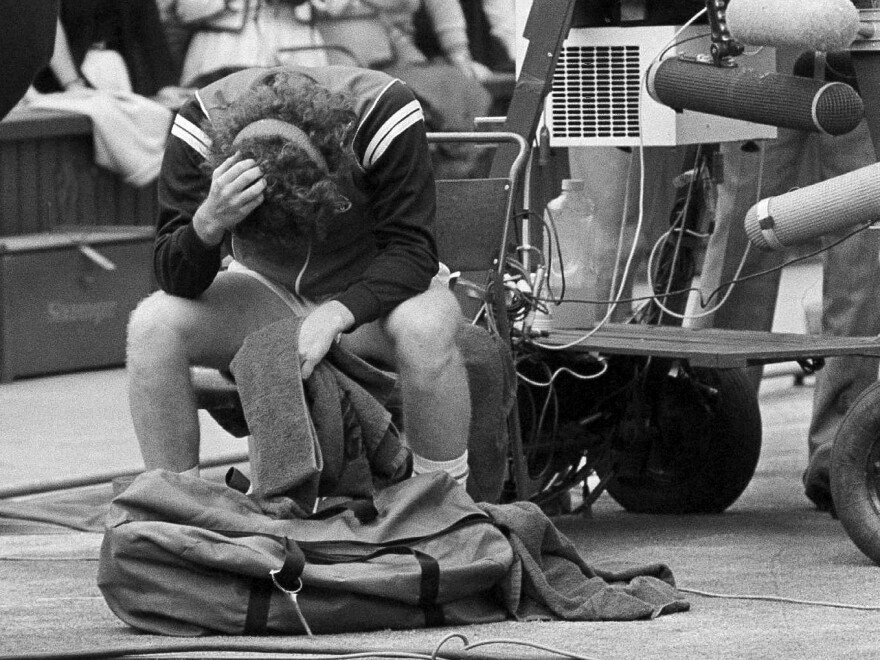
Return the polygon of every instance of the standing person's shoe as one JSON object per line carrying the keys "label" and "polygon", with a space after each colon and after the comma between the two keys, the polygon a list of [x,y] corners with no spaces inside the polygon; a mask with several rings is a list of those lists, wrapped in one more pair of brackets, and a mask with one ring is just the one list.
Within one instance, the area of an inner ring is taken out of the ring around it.
{"label": "standing person's shoe", "polygon": [[830,487],[830,469],[831,445],[817,448],[810,458],[808,466],[803,475],[803,481],[806,495],[815,505],[819,511],[828,512],[836,518]]}

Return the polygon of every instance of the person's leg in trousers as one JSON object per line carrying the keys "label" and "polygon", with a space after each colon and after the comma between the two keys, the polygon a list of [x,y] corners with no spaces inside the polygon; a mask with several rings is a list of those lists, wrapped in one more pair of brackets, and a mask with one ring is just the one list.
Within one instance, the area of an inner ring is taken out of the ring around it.
{"label": "person's leg in trousers", "polygon": [[[842,242],[824,254],[823,291],[823,334],[838,336],[876,336],[880,331],[880,231],[866,230]],[[857,396],[878,377],[878,360],[859,356],[830,357],[817,375],[808,441],[810,461],[803,477],[806,495],[822,510],[830,510],[832,506],[830,494],[829,475],[831,447],[844,416]],[[822,137],[822,178],[828,179],[871,164],[875,161],[872,145],[865,122],[847,135],[834,138]],[[849,233],[851,228],[822,238],[827,246]]]}
{"label": "person's leg in trousers", "polygon": [[[638,148],[627,151],[612,147],[569,148],[569,165],[572,178],[580,178],[585,181],[588,193],[594,204],[593,235],[595,243],[591,247],[591,262],[597,270],[596,292],[601,300],[613,300],[620,291],[622,300],[632,298],[633,284],[638,278],[639,256],[648,253],[659,236],[668,229],[670,213],[675,199],[674,178],[690,165],[685,159],[687,147],[646,147],[642,154]],[[632,314],[634,304],[627,302],[616,306],[611,321],[627,322]],[[623,288],[620,283],[634,239],[641,241]],[[641,202],[643,216],[640,232],[636,236]],[[608,305],[601,305],[597,309],[600,318],[607,313]],[[644,163],[645,174],[641,176],[642,159]]]}
{"label": "person's leg in trousers", "polygon": [[[713,314],[689,320],[688,324],[694,327],[768,331],[772,329],[780,278],[779,271],[735,284],[732,290],[723,285],[734,280],[747,247],[749,252],[739,277],[776,267],[785,261],[785,252],[764,252],[750,245],[744,227],[744,218],[748,211],[759,199],[785,192],[797,183],[799,164],[805,151],[805,136],[803,132],[779,129],[779,138],[770,141],[725,143],[720,147],[723,158],[723,179],[718,186],[714,233],[710,237],[701,273],[700,287],[702,297],[708,303],[705,310],[695,309],[697,315],[717,307],[729,291],[729,297]],[[758,366],[751,374],[756,391],[760,382],[762,371]]]}

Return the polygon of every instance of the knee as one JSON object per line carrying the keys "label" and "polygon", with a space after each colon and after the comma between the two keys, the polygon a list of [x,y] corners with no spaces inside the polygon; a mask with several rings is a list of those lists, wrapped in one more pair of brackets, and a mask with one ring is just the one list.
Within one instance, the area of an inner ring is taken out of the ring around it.
{"label": "knee", "polygon": [[428,383],[432,380],[442,377],[444,370],[459,363],[461,359],[456,342],[457,329],[462,321],[459,307],[454,298],[450,301],[444,298],[433,297],[433,301],[415,299],[404,307],[399,308],[393,324],[389,329],[393,338],[399,370]]}
{"label": "knee", "polygon": [[175,302],[171,296],[160,291],[154,293],[139,303],[129,316],[127,331],[127,360],[129,364],[137,364],[144,359],[153,359],[161,354],[169,355],[175,352],[175,348],[183,345],[182,332],[176,323]]}

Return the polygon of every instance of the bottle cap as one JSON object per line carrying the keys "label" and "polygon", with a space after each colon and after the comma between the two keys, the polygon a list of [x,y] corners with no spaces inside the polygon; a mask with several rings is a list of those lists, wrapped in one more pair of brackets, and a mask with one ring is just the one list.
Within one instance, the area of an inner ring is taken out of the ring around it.
{"label": "bottle cap", "polygon": [[561,189],[564,191],[582,191],[585,187],[585,183],[583,179],[563,179],[561,183]]}

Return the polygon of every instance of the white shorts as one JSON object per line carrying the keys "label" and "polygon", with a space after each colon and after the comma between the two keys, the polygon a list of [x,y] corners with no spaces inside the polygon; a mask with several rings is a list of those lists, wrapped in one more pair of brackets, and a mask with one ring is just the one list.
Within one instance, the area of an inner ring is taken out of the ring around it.
{"label": "white shorts", "polygon": [[306,316],[318,306],[321,302],[301,297],[288,289],[279,283],[251,269],[239,262],[233,259],[228,263],[227,270],[230,272],[235,272],[247,275],[257,280],[273,292],[298,316]]}
{"label": "white shorts", "polygon": [[[251,269],[232,258],[227,267],[228,272],[238,272],[254,278],[276,294],[297,316],[304,316],[308,314],[320,305],[322,301],[305,298],[300,296],[281,284]],[[438,272],[431,281],[431,286],[438,286],[449,287],[450,279],[457,277],[458,273],[450,273],[449,268],[441,262]]]}

